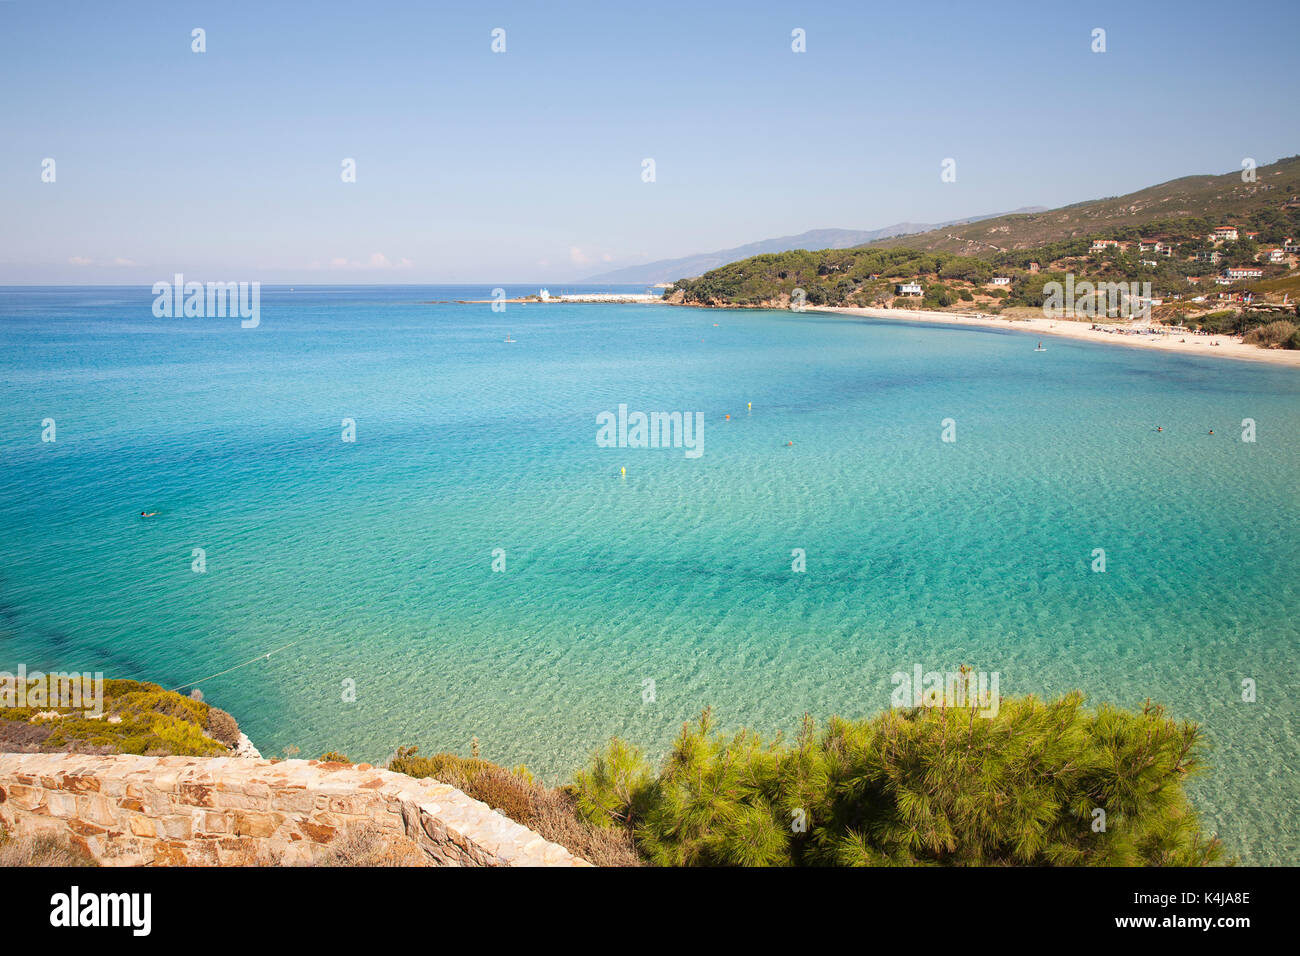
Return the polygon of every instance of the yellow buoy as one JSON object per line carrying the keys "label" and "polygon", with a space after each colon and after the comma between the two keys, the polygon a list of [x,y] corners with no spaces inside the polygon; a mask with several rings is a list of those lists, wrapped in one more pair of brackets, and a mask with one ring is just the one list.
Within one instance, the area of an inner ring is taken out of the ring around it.
{"label": "yellow buoy", "polygon": [[621,470],[621,475],[624,476],[626,475],[626,469],[625,467],[621,467],[620,472]]}
{"label": "yellow buoy", "polygon": [[752,402],[748,403],[747,404],[747,410],[752,410]]}

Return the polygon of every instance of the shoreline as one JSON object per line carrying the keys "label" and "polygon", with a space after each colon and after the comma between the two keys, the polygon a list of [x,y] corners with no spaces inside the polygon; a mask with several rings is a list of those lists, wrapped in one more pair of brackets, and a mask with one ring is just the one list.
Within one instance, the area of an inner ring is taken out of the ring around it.
{"label": "shoreline", "polygon": [[456,300],[446,300],[422,302],[421,304],[492,304],[499,302],[510,304],[563,304],[586,303],[623,304],[659,304],[662,300],[660,296],[638,293],[577,293],[550,296],[543,300],[535,296],[528,296],[502,299]]}
{"label": "shoreline", "polygon": [[1300,368],[1300,351],[1264,348],[1242,344],[1240,337],[1228,335],[1164,334],[1124,334],[1089,328],[1091,323],[1063,319],[1006,319],[982,313],[953,313],[921,310],[820,306],[805,306],[804,311],[913,322],[925,322],[958,326],[1002,329],[1044,336],[1059,336],[1078,340],[1186,355],[1228,359]]}

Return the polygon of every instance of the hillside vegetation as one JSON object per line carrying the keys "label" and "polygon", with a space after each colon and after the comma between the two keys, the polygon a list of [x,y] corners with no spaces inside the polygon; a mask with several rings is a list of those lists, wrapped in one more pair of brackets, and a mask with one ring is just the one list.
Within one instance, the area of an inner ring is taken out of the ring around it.
{"label": "hillside vegetation", "polygon": [[[1207,865],[1221,858],[1220,842],[1202,832],[1184,785],[1201,768],[1202,736],[1196,724],[1171,720],[1159,706],[1086,709],[1078,692],[1052,700],[1001,697],[991,717],[977,703],[896,708],[859,721],[833,717],[820,733],[807,716],[794,740],[764,740],[751,730],[719,735],[710,709],[683,730],[657,769],[633,746],[613,738],[567,786],[547,787],[521,766],[510,770],[480,758],[476,740],[470,758],[442,752],[424,758],[415,747],[399,749],[387,766],[391,771],[448,783],[596,865],[743,866],[1008,865]],[[0,723],[0,750],[67,750],[89,753],[227,755],[239,731],[227,713],[146,682],[106,680],[103,717],[12,707]],[[381,840],[361,833],[338,854],[338,865],[409,865],[416,860]],[[10,842],[0,833],[0,853],[16,865],[68,864],[62,847]],[[344,755],[328,752],[322,761],[348,762]]]}
{"label": "hillside vegetation", "polygon": [[239,739],[238,725],[232,716],[199,700],[166,690],[155,684],[129,680],[104,680],[103,685],[103,713],[99,716],[86,716],[93,687],[87,682],[82,689],[86,707],[32,706],[0,708],[0,752],[72,752],[102,754],[118,753],[152,755],[226,756]]}
{"label": "hillside vegetation", "polygon": [[[1264,253],[1300,236],[1300,204],[1290,187],[1300,191],[1300,159],[1259,168],[1257,184],[1241,184],[1239,174],[1175,181],[1200,185],[1172,191],[1173,183],[1127,197],[1120,216],[1112,199],[1053,211],[1049,230],[1039,216],[1035,227],[1013,230],[1017,238],[1004,249],[982,244],[961,246],[963,253],[940,247],[952,244],[910,237],[848,249],[800,250],[755,256],[722,266],[696,278],[679,280],[665,291],[665,300],[684,305],[784,308],[802,300],[808,306],[874,307],[973,310],[997,314],[1008,308],[1040,309],[1048,297],[1043,287],[1049,283],[1086,282],[1126,288],[1165,302],[1156,319],[1195,328],[1197,315],[1223,309],[1219,303],[1238,302],[1231,330],[1239,333],[1294,316],[1297,285],[1294,254],[1273,263]],[[1123,311],[1097,293],[1087,316],[1119,316]],[[1262,275],[1217,283],[1228,267],[1256,267]],[[1216,228],[1227,225],[1239,229],[1238,240],[1210,239]],[[1003,217],[1003,224],[1024,222],[1035,217]],[[1096,248],[1099,238],[1112,243],[1110,248]],[[1198,200],[1214,212],[1193,208]]]}
{"label": "hillside vegetation", "polygon": [[1118,230],[1139,227],[1153,231],[1156,223],[1192,218],[1223,220],[1248,217],[1300,200],[1300,155],[1256,168],[1254,182],[1243,182],[1241,170],[1219,175],[1183,177],[1121,196],[1088,201],[1041,212],[1003,216],[954,227],[940,228],[923,233],[876,241],[875,245],[975,255],[1039,247],[1051,243],[1099,235],[1112,236]]}
{"label": "hillside vegetation", "polygon": [[440,754],[424,759],[413,749],[400,750],[388,769],[448,782],[587,859],[608,865],[644,863],[667,866],[1086,865],[1207,865],[1222,855],[1218,840],[1202,833],[1183,786],[1199,768],[1202,739],[1198,726],[1169,719],[1160,707],[1087,709],[1076,692],[1052,701],[1003,698],[994,717],[980,717],[974,708],[933,706],[890,710],[864,720],[832,719],[820,734],[807,717],[795,741],[764,740],[750,730],[720,736],[709,709],[683,731],[657,769],[633,746],[614,738],[567,787],[545,788],[523,768],[508,770],[479,758]]}

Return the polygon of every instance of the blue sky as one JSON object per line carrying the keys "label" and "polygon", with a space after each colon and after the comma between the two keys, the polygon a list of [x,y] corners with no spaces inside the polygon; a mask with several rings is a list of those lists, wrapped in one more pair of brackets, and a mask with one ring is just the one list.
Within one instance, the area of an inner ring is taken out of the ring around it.
{"label": "blue sky", "polygon": [[[35,2],[0,0],[0,283],[151,283],[179,271],[194,279],[282,282],[563,282],[637,262],[707,251],[815,228],[874,228],[900,221],[936,221],[1033,205],[1055,206],[1129,191],[1183,175],[1239,169],[1243,156],[1265,163],[1300,151],[1296,85],[1300,4],[991,2],[825,3],[334,3]],[[491,53],[491,30],[506,29],[506,53]],[[940,182],[940,163],[957,160],[957,182]],[[190,52],[194,27],[206,30],[206,53]],[[1106,29],[1106,53],[1089,50],[1095,27]],[[343,159],[356,159],[357,182],[341,182]],[[806,30],[807,53],[790,50],[794,28]],[[56,182],[41,182],[42,159],[55,159]],[[656,182],[641,181],[642,159],[655,159]]]}

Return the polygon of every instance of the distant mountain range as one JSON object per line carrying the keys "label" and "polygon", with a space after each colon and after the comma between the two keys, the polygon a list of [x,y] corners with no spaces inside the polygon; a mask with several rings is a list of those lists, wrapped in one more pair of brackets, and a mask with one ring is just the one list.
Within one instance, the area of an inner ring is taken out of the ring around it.
{"label": "distant mountain range", "polygon": [[920,233],[1012,215],[1043,212],[1046,207],[1025,207],[1009,213],[996,213],[935,224],[900,223],[874,230],[818,229],[795,235],[758,241],[730,249],[631,266],[592,276],[581,281],[588,284],[647,284],[666,283],[697,276],[727,263],[757,255],[800,249],[850,248],[883,239]]}

